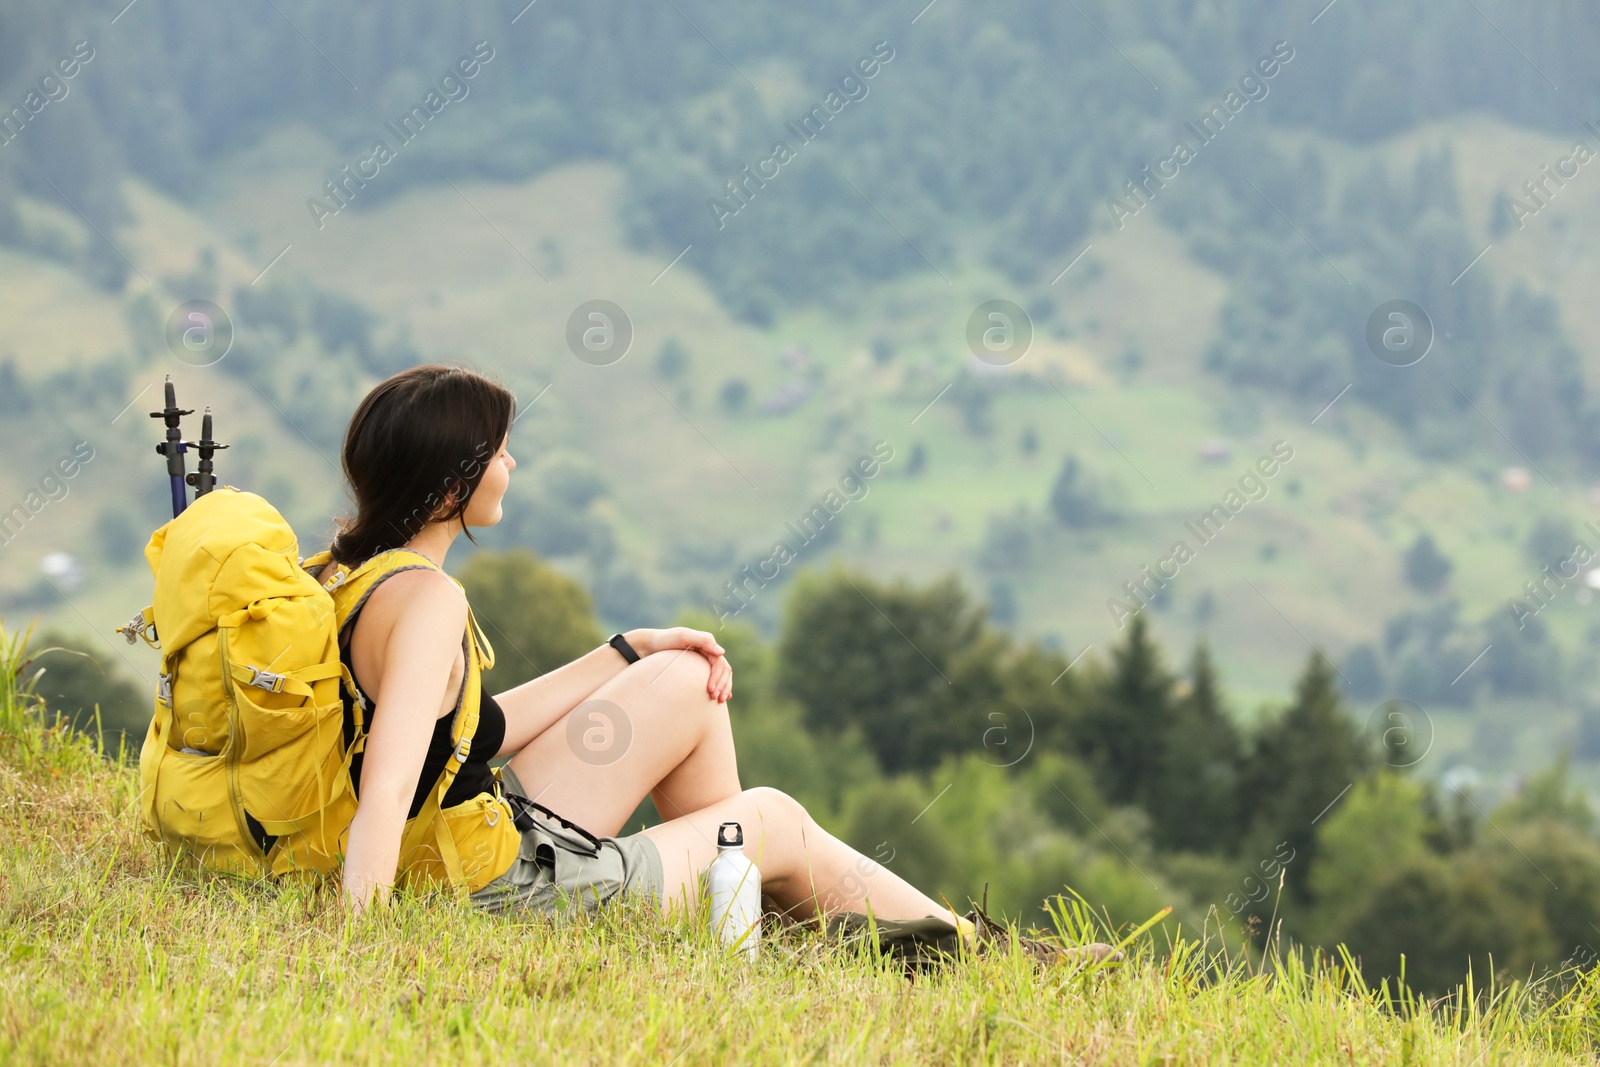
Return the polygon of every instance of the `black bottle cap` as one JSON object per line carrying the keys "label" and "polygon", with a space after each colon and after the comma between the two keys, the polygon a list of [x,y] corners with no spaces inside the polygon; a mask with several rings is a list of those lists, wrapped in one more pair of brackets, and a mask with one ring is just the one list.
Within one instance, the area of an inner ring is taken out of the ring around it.
{"label": "black bottle cap", "polygon": [[718,834],[717,843],[719,847],[742,847],[743,843],[742,827],[736,820],[720,823]]}

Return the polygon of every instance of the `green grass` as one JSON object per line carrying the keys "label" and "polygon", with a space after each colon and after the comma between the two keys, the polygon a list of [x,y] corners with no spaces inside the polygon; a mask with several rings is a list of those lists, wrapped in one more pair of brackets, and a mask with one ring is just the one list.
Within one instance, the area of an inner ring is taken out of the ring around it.
{"label": "green grass", "polygon": [[[665,921],[634,902],[566,921],[488,916],[435,896],[406,898],[353,919],[330,887],[279,886],[204,878],[168,861],[136,831],[136,772],[106,759],[82,736],[42,722],[27,688],[22,636],[0,634],[0,1063],[673,1063],[1233,1063],[1592,1063],[1600,976],[1572,971],[1532,985],[1491,980],[1429,1005],[1392,988],[1367,989],[1346,961],[1227,957],[1201,941],[1164,944],[1126,929],[1128,963],[1099,971],[1038,971],[1015,953],[964,960],[911,981],[890,963],[836,948],[800,926],[771,936],[753,964],[727,957],[692,916]],[[1053,916],[1068,939],[1107,935],[1084,904],[1066,899]]]}

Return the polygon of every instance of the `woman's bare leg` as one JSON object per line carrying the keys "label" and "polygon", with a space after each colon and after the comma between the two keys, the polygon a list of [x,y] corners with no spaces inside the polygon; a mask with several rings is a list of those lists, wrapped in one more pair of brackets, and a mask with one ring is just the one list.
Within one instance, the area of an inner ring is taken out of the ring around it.
{"label": "woman's bare leg", "polygon": [[716,854],[715,835],[721,821],[738,821],[743,829],[745,853],[760,871],[762,895],[772,898],[780,911],[798,920],[842,910],[863,912],[869,901],[875,917],[905,919],[935,915],[950,919],[952,911],[821,828],[799,802],[777,789],[757,786],[692,813],[641,831],[660,849],[665,873],[664,913],[698,902],[700,873]]}
{"label": "woman's bare leg", "polygon": [[615,836],[648,794],[665,821],[740,794],[733,735],[726,705],[706,695],[710,666],[696,651],[676,650],[645,656],[596,689],[589,697],[523,748],[509,763],[531,797],[599,836]]}
{"label": "woman's bare leg", "polygon": [[[614,836],[648,793],[666,821],[644,831],[660,848],[666,877],[664,911],[698,900],[700,873],[716,854],[716,829],[722,821],[739,821],[744,829],[746,853],[762,873],[762,893],[795,919],[842,910],[864,911],[869,899],[875,915],[890,919],[950,914],[946,908],[821,828],[797,801],[777,789],[761,787],[741,791],[727,707],[706,697],[709,664],[697,653],[678,651],[656,653],[630,665],[513,757],[511,765],[531,796],[597,835]],[[592,746],[583,742],[586,729],[595,731]]]}

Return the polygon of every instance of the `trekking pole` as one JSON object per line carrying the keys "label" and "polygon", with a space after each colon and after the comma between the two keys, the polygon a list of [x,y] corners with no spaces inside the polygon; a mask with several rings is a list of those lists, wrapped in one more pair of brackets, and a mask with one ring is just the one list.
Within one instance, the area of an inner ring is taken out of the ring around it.
{"label": "trekking pole", "polygon": [[185,481],[196,488],[196,500],[213,490],[215,484],[212,459],[214,451],[230,447],[212,440],[213,426],[213,418],[210,407],[205,407],[203,415],[201,440],[197,442],[185,442],[195,448],[199,457],[197,471],[186,476]]}
{"label": "trekking pole", "polygon": [[150,417],[165,420],[166,430],[165,441],[156,446],[157,453],[166,457],[171,490],[173,513],[175,519],[187,506],[186,480],[183,455],[186,450],[179,427],[181,416],[194,413],[177,407],[174,386],[168,374],[165,379],[165,409],[150,413]]}

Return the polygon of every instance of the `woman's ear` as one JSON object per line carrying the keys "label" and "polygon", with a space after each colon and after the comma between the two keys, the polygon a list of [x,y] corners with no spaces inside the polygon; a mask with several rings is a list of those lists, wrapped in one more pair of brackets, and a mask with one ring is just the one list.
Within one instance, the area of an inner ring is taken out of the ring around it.
{"label": "woman's ear", "polygon": [[442,494],[430,493],[428,499],[429,508],[427,518],[427,522],[434,522],[441,521],[453,511],[455,506],[456,487],[452,486]]}

